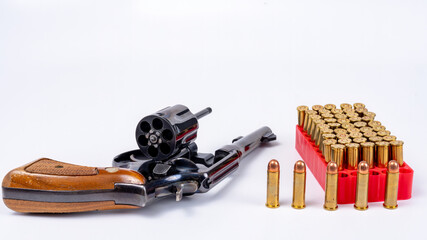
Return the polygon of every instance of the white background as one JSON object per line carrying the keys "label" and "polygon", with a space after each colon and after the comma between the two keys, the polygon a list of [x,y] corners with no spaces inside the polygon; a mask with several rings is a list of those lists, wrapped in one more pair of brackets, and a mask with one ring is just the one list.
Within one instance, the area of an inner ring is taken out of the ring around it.
{"label": "white background", "polygon": [[[0,176],[4,176],[9,170],[41,157],[90,166],[110,166],[112,158],[121,152],[136,148],[134,133],[137,122],[143,117],[164,107],[180,103],[186,105],[194,112],[208,106],[213,107],[213,113],[200,121],[198,143],[200,152],[212,152],[237,136],[246,134],[264,125],[269,125],[278,136],[277,144],[257,151],[243,161],[237,173],[208,193],[186,198],[180,203],[168,198],[142,209],[59,215],[32,215],[15,213],[0,203],[0,239],[47,239],[168,239],[172,238],[231,239],[316,239],[341,237],[345,239],[379,238],[388,239],[419,239],[425,237],[426,203],[426,139],[427,21],[427,1],[366,0],[350,1],[334,0],[312,1],[308,0],[246,1],[217,0],[213,1],[140,0],[130,1],[46,0],[2,0],[0,6]],[[340,205],[338,211],[329,212],[322,209],[324,193],[309,171],[307,175],[307,209],[297,211],[291,208],[293,163],[300,158],[294,147],[297,105],[363,102],[392,133],[405,141],[404,157],[415,171],[412,200],[399,202],[399,209],[392,211],[384,209],[381,203],[372,203],[366,212],[355,211],[352,205]],[[267,162],[273,158],[279,159],[282,168],[280,208],[272,210],[265,207],[266,173]]]}

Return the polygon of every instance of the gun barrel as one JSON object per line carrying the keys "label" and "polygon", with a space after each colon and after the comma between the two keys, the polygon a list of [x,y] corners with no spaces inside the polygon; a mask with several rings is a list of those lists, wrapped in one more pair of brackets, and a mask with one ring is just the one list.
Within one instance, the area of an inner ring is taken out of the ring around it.
{"label": "gun barrel", "polygon": [[209,107],[206,108],[194,114],[197,119],[199,119],[211,113],[212,111],[213,110]]}
{"label": "gun barrel", "polygon": [[268,127],[263,127],[259,129],[244,137],[235,140],[238,140],[234,142],[233,142],[232,146],[234,146],[241,154],[240,158],[243,158],[251,152],[256,148],[262,143],[271,141],[276,140],[276,135],[272,133],[271,129]]}

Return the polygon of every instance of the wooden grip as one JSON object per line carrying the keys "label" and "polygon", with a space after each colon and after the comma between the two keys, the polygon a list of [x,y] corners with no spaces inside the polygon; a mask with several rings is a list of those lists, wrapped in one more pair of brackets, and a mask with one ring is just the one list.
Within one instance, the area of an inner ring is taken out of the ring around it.
{"label": "wooden grip", "polygon": [[[5,177],[2,184],[3,190],[8,189],[15,189],[19,190],[24,189],[46,191],[77,191],[104,190],[113,190],[115,187],[115,183],[144,184],[146,180],[142,175],[135,171],[113,167],[100,168],[81,166],[65,163],[45,158],[36,161],[10,171]],[[127,208],[137,208],[136,206],[130,205],[118,205],[113,201],[74,202],[60,202],[38,201],[22,199],[12,199],[4,197],[5,204],[11,209],[20,212],[43,212],[56,213],[75,212]]]}

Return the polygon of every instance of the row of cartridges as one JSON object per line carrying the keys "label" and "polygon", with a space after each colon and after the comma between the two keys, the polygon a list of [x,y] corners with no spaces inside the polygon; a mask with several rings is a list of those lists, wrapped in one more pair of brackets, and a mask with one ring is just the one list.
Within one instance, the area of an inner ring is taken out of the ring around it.
{"label": "row of cartridges", "polygon": [[375,167],[382,168],[386,168],[390,158],[396,160],[399,166],[403,166],[403,141],[397,139],[380,122],[375,120],[376,113],[368,111],[364,104],[360,103],[350,104],[344,103],[340,105],[340,109],[333,104],[319,105],[314,105],[311,110],[306,106],[301,106],[297,107],[298,115],[298,123],[319,149],[327,163],[332,161],[336,163],[340,172],[343,169],[356,170],[360,161],[365,161],[371,169]]}

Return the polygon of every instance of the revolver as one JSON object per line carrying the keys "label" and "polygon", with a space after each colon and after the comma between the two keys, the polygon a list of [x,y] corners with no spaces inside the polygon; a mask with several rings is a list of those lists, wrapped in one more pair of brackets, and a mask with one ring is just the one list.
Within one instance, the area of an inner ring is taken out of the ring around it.
{"label": "revolver", "polygon": [[178,201],[187,196],[197,193],[205,193],[239,168],[240,160],[250,153],[261,144],[275,140],[276,137],[268,127],[263,127],[244,137],[235,138],[232,143],[217,150],[213,153],[199,153],[195,142],[199,125],[198,120],[212,112],[210,107],[194,114],[184,105],[176,105],[171,107],[167,107],[151,115],[144,117],[137,125],[135,134],[139,149],[126,152],[114,157],[112,167],[94,167],[80,166],[44,158],[32,162],[11,171],[5,176],[2,185],[4,203],[11,209],[18,212],[35,213],[63,213],[118,209],[136,208],[143,207],[157,199],[172,196]]}

